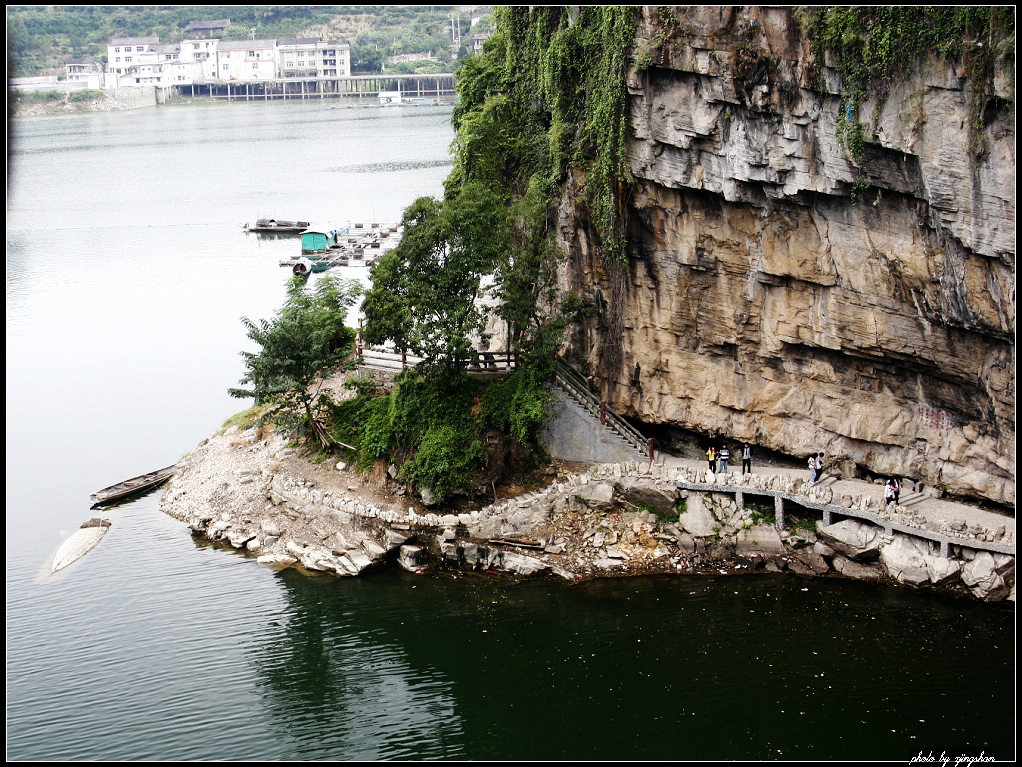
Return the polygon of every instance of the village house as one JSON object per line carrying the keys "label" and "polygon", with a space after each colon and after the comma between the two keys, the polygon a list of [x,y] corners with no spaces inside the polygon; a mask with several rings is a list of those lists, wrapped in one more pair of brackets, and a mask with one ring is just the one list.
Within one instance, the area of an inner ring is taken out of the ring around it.
{"label": "village house", "polygon": [[282,39],[277,41],[281,64],[280,77],[287,78],[314,79],[350,76],[350,47],[348,43],[325,41],[319,38],[304,38],[300,39]]}
{"label": "village house", "polygon": [[232,22],[228,19],[220,19],[218,20],[209,20],[192,22],[184,29],[186,36],[191,37],[200,38],[221,37],[230,26]]}
{"label": "village house", "polygon": [[[222,81],[264,81],[284,78],[303,79],[319,79],[351,76],[349,42],[327,41],[317,38],[277,40],[273,39],[225,40],[198,37],[171,44],[161,44],[158,37],[114,38],[108,45],[107,67],[104,82],[107,88],[152,86],[165,87]],[[209,26],[202,29],[214,29],[219,22],[208,22]]]}
{"label": "village house", "polygon": [[102,87],[103,75],[103,67],[100,62],[90,59],[72,59],[65,64],[65,78],[67,82],[80,84],[84,87],[92,89],[98,89]]}

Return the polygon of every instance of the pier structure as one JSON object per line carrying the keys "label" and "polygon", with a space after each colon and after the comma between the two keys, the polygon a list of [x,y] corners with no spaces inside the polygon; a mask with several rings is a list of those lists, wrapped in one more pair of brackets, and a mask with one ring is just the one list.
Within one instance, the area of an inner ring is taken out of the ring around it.
{"label": "pier structure", "polygon": [[455,97],[454,74],[380,74],[308,79],[282,78],[248,81],[200,81],[173,87],[178,95],[193,97],[208,96],[211,100],[228,101],[346,98],[377,98],[380,92],[399,91],[405,99],[430,99],[451,98]]}

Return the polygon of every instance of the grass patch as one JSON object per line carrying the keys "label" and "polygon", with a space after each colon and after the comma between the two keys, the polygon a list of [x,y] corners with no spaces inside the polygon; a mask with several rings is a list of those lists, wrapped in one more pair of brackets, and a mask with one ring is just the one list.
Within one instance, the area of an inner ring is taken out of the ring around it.
{"label": "grass patch", "polygon": [[817,529],[817,520],[812,518],[806,518],[794,517],[787,520],[787,527],[792,533],[805,532],[815,533]]}
{"label": "grass patch", "polygon": [[223,424],[222,428],[226,429],[233,426],[243,430],[254,428],[263,425],[263,416],[273,406],[270,404],[263,404],[261,405],[256,405],[248,409],[235,414],[228,418]]}

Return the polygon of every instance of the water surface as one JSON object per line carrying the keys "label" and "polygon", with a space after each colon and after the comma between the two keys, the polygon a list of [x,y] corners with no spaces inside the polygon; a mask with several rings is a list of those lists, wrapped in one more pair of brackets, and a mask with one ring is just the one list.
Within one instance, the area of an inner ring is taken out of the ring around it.
{"label": "water surface", "polygon": [[49,577],[44,566],[63,538],[91,516],[88,494],[117,481],[174,463],[247,403],[226,396],[244,372],[239,351],[250,347],[239,318],[269,318],[282,302],[288,271],[277,264],[297,252],[297,240],[246,235],[240,225],[259,217],[298,218],[330,226],[359,221],[395,222],[418,195],[439,195],[450,166],[450,108],[335,108],[336,102],[208,104],[18,120],[11,127],[7,237],[7,755],[11,760],[352,760],[361,759],[568,760],[899,760],[929,751],[1014,759],[1014,610],[879,585],[788,577],[638,578],[580,584],[470,576],[418,577],[396,571],[353,580],[275,572],[245,555],[192,540],[183,524],[159,512],[159,492],[106,510],[113,527],[97,549],[67,571]]}

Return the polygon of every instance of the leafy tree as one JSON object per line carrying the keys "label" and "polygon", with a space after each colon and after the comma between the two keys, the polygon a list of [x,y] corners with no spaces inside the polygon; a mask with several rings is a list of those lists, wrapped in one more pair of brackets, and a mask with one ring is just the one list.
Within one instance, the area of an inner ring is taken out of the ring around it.
{"label": "leafy tree", "polygon": [[347,280],[339,281],[328,275],[317,280],[314,290],[308,290],[300,278],[293,278],[289,284],[285,304],[273,319],[256,322],[242,318],[248,337],[261,347],[259,352],[241,352],[248,370],[239,382],[249,387],[228,389],[232,397],[255,398],[256,404],[273,403],[266,416],[275,418],[283,426],[301,432],[308,429],[325,448],[332,442],[325,427],[314,411],[322,373],[340,364],[350,352],[354,341],[354,331],[344,325],[348,309],[353,305],[361,290],[357,281]]}
{"label": "leafy tree", "polygon": [[475,355],[474,346],[483,334],[486,316],[478,301],[484,289],[484,279],[494,274],[510,245],[510,230],[506,204],[497,194],[480,185],[466,184],[443,201],[428,197],[418,198],[403,215],[404,237],[398,247],[377,261],[372,272],[373,286],[366,295],[363,307],[366,319],[364,334],[367,343],[378,344],[388,340],[425,358],[424,367],[450,371],[463,369]]}

